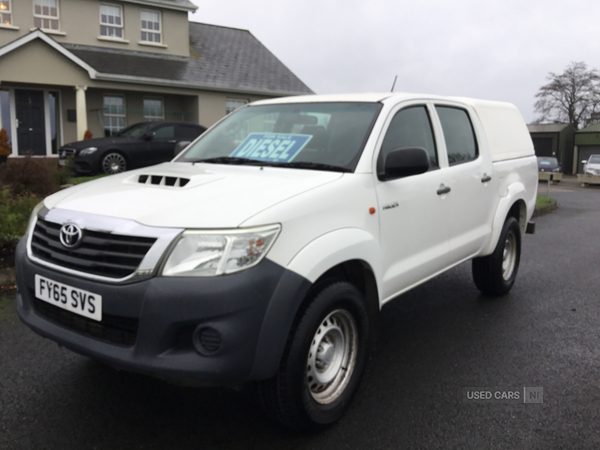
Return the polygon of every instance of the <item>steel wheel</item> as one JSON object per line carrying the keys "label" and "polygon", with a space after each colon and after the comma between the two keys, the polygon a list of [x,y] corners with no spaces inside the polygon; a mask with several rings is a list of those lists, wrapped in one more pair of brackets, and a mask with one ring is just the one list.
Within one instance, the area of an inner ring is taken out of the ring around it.
{"label": "steel wheel", "polygon": [[321,404],[328,404],[336,400],[344,390],[353,373],[356,362],[358,333],[356,324],[351,314],[344,310],[336,310],[329,314],[321,323],[314,336],[309,352],[307,364],[307,381],[312,399]]}
{"label": "steel wheel", "polygon": [[338,420],[346,411],[359,384],[367,359],[367,346],[369,331],[369,320],[361,292],[347,281],[323,282],[311,293],[306,306],[300,310],[288,337],[288,341],[277,372],[272,378],[264,380],[257,385],[258,398],[267,412],[275,419],[292,429],[308,429],[326,426]]}
{"label": "steel wheel", "polygon": [[519,224],[515,217],[508,217],[505,222],[495,249],[493,253],[487,256],[473,259],[472,264],[473,279],[477,287],[483,294],[493,296],[505,295],[511,290],[516,278],[520,261],[521,239]]}
{"label": "steel wheel", "polygon": [[126,161],[123,155],[119,153],[113,152],[115,153],[110,153],[104,156],[101,167],[103,172],[106,174],[113,174],[120,173],[126,170]]}
{"label": "steel wheel", "polygon": [[509,280],[513,273],[515,266],[517,258],[517,247],[516,238],[512,230],[508,235],[505,241],[502,262],[502,273],[504,280]]}

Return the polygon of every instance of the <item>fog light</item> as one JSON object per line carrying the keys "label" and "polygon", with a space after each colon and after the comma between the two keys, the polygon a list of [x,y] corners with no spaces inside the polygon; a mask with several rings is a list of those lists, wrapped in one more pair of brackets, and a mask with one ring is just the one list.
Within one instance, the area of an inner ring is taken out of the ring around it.
{"label": "fog light", "polygon": [[211,355],[215,353],[220,349],[222,340],[221,335],[216,329],[206,326],[199,326],[194,333],[193,340],[194,346],[198,352],[204,355]]}

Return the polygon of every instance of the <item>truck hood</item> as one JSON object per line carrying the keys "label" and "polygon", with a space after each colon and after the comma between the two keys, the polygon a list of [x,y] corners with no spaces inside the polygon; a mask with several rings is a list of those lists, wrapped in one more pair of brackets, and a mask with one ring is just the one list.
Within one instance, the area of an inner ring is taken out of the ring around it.
{"label": "truck hood", "polygon": [[170,162],[92,181],[64,190],[46,198],[44,202],[46,207],[127,219],[149,226],[184,228],[235,228],[253,216],[287,199],[341,178],[343,173],[307,170],[252,166],[231,166],[207,164],[175,163]]}

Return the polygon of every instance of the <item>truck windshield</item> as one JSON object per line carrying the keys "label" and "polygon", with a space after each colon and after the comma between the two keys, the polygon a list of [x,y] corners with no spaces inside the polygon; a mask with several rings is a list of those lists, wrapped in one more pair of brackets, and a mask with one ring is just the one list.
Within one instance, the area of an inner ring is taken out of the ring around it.
{"label": "truck windshield", "polygon": [[379,103],[305,103],[249,106],[236,111],[207,133],[178,158],[176,162],[199,162],[233,164],[250,164],[325,170],[354,171],[369,133],[381,107]]}

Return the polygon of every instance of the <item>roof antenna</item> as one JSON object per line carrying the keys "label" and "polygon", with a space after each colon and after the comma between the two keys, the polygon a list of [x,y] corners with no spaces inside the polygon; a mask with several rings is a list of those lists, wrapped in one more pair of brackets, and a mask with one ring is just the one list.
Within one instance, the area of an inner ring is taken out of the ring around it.
{"label": "roof antenna", "polygon": [[394,92],[394,88],[398,77],[397,74],[394,79],[393,86],[392,84],[391,92]]}

